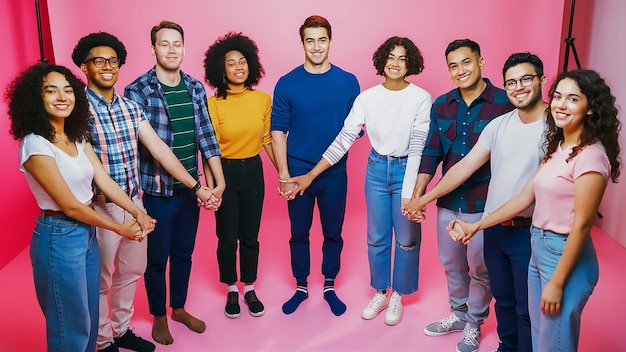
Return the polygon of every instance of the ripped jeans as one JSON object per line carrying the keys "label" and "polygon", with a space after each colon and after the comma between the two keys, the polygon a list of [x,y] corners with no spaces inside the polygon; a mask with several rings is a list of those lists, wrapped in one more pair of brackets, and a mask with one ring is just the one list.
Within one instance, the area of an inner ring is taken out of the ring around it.
{"label": "ripped jeans", "polygon": [[[368,258],[370,267],[371,285],[376,290],[391,288],[401,294],[408,294],[416,291],[418,287],[419,260],[421,240],[421,225],[406,219],[401,212],[401,194],[407,159],[406,157],[389,157],[380,155],[373,149],[368,158],[365,185],[365,194],[367,210],[367,232]],[[395,246],[392,267],[392,246]]]}

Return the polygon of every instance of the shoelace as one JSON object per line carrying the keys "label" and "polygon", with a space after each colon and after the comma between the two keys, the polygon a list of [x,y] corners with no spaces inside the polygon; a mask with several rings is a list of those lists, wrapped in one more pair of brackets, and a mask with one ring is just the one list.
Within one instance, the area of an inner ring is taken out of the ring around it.
{"label": "shoelace", "polygon": [[386,296],[385,294],[380,293],[376,293],[375,295],[368,305],[368,308],[372,308],[372,309],[378,306],[385,300]]}
{"label": "shoelace", "polygon": [[445,318],[441,321],[439,323],[441,327],[445,329],[449,329],[458,319],[458,318],[454,313],[449,316]]}
{"label": "shoelace", "polygon": [[461,343],[468,345],[474,346],[478,346],[479,344],[477,338],[479,331],[479,330],[475,328],[467,327],[466,329],[465,327],[463,334],[461,338]]}
{"label": "shoelace", "polygon": [[392,295],[389,305],[389,306],[388,310],[392,313],[390,314],[396,314],[401,301],[400,296],[394,295]]}

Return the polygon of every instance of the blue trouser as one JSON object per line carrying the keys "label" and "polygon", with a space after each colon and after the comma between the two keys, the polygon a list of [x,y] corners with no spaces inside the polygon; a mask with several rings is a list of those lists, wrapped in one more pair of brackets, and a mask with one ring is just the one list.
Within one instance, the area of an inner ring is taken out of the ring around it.
{"label": "blue trouser", "polygon": [[[407,157],[400,158],[383,156],[372,150],[368,158],[365,183],[365,194],[367,209],[367,233],[368,257],[370,268],[371,286],[377,290],[383,290],[391,287],[400,294],[408,294],[414,292],[418,289],[419,260],[421,240],[421,225],[409,220],[401,214],[402,198],[402,188],[406,167]],[[392,249],[395,245],[392,275]]]}
{"label": "blue trouser", "polygon": [[483,324],[489,313],[489,307],[492,297],[487,270],[484,260],[483,247],[483,231],[478,232],[466,246],[461,242],[452,240],[446,229],[451,220],[458,218],[467,222],[476,222],[482,218],[483,213],[466,213],[456,212],[437,206],[437,238],[439,258],[445,270],[449,301],[452,312],[463,321],[469,322],[474,328]]}
{"label": "blue trouser", "polygon": [[100,260],[96,236],[92,226],[64,216],[41,216],[37,218],[36,226],[31,238],[30,254],[37,298],[46,321],[47,351],[95,351],[98,332],[100,277]]}
{"label": "blue trouser", "polygon": [[510,351],[532,351],[530,319],[528,309],[528,265],[531,254],[529,227],[506,227],[499,224],[484,230],[484,257],[489,276],[490,285],[495,302],[494,306],[497,320],[497,330],[500,341],[498,352]]}
{"label": "blue trouser", "polygon": [[220,207],[216,212],[216,233],[218,238],[217,255],[219,270],[220,282],[227,284],[233,284],[237,282],[236,262],[238,245],[240,246],[239,254],[241,281],[245,283],[254,283],[257,278],[259,247],[258,237],[260,226],[264,195],[264,185],[262,160],[258,155],[252,158],[242,159],[221,159],[223,171],[227,186],[222,196],[222,202]]}
{"label": "blue trouser", "polygon": [[[310,273],[310,243],[309,239],[313,216],[315,202],[317,201],[324,241],[322,247],[322,273],[325,278],[335,279],[340,269],[340,257],[343,245],[343,240],[341,234],[345,213],[347,190],[347,172],[336,172],[331,174],[323,173],[314,180],[302,196],[298,195],[292,200],[288,202],[288,209],[291,225],[291,231],[290,246],[292,271],[299,284],[306,283],[306,279]],[[298,176],[298,173],[291,173]]]}
{"label": "blue trouser", "polygon": [[560,261],[568,236],[534,227],[531,227],[531,241],[532,253],[529,266],[528,281],[529,295],[528,302],[531,321],[533,349],[538,352],[549,351],[576,351],[578,347],[581,314],[584,307],[595,287],[598,280],[599,270],[596,252],[590,236],[588,236],[577,262],[569,276],[562,292],[561,312],[554,314],[542,314],[540,307],[542,291],[551,278],[557,265]]}
{"label": "blue trouser", "polygon": [[190,189],[175,189],[172,197],[161,197],[144,194],[143,201],[148,214],[157,221],[154,231],[148,235],[147,258],[147,265],[144,277],[150,313],[155,316],[164,316],[166,312],[166,281],[165,274],[167,263],[169,258],[170,307],[175,309],[184,307],[186,301],[194,247],[199,218],[199,209],[194,191]]}

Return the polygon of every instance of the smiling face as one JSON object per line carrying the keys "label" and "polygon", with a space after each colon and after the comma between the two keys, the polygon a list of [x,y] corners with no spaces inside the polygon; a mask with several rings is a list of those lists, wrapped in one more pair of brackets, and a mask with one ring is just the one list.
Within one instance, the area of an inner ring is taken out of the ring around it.
{"label": "smiling face", "polygon": [[303,32],[303,40],[302,44],[305,52],[305,67],[308,71],[317,73],[318,72],[323,72],[330,68],[329,56],[329,52],[331,41],[328,35],[326,28],[320,27],[314,27],[310,28],[305,28]]}
{"label": "smiling face", "polygon": [[484,64],[484,58],[479,58],[467,47],[462,47],[448,53],[446,60],[451,78],[460,89],[472,89],[476,87],[482,79],[482,75],[481,71]]}
{"label": "smiling face", "polygon": [[[517,84],[514,90],[511,91],[507,90],[506,93],[511,103],[518,109],[523,110],[532,108],[542,101],[542,90],[545,86],[546,82],[546,78],[537,76],[535,68],[531,63],[523,63],[511,67],[507,70],[504,77],[504,81],[515,80]],[[520,81],[523,77],[528,78],[532,77],[532,82],[530,86],[525,87]]]}
{"label": "smiling face", "polygon": [[558,82],[557,86],[552,96],[550,104],[551,114],[556,126],[563,129],[565,134],[581,134],[584,127],[584,121],[592,112],[589,107],[589,103],[586,96],[583,94],[575,81],[569,78],[565,78]]}
{"label": "smiling face", "polygon": [[58,72],[49,72],[44,78],[42,84],[42,97],[44,108],[44,110],[50,119],[59,118],[67,118],[72,112],[74,108],[75,100],[74,90],[64,75]]}
{"label": "smiling face", "polygon": [[152,46],[152,52],[156,59],[156,64],[159,68],[170,71],[175,71],[180,69],[185,53],[183,39],[181,33],[174,29],[166,28],[162,28],[156,34],[156,40],[154,46]]}
{"label": "smiling face", "polygon": [[406,53],[406,49],[402,46],[398,45],[392,49],[389,53],[386,63],[384,67],[384,73],[387,80],[404,80],[407,73]]}
{"label": "smiling face", "polygon": [[91,49],[84,61],[81,65],[81,69],[85,74],[88,82],[88,86],[101,95],[106,98],[112,97],[114,90],[114,86],[118,79],[119,67],[111,67],[110,62],[106,61],[104,66],[100,68],[96,67],[93,60],[89,60],[95,57],[100,57],[105,59],[109,59],[113,57],[117,57],[115,50],[107,46],[99,46]]}
{"label": "smiling face", "polygon": [[238,91],[245,89],[245,83],[248,78],[249,74],[249,69],[248,65],[247,60],[242,53],[236,50],[233,50],[226,53],[225,58],[225,76],[228,83],[228,89]]}

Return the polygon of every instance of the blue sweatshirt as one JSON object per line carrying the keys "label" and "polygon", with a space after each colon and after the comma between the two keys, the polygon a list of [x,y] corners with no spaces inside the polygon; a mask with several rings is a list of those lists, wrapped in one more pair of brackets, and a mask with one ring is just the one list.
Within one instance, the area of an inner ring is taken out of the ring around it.
{"label": "blue sweatshirt", "polygon": [[[308,172],[318,163],[327,147],[331,144],[341,129],[355,99],[360,92],[359,84],[355,76],[333,65],[330,70],[322,74],[310,74],[302,64],[280,78],[275,87],[273,101],[271,123],[271,131],[277,130],[288,133],[287,142],[287,161],[290,174],[294,176],[300,175]],[[326,173],[345,172],[347,154],[342,160],[324,172]]]}

